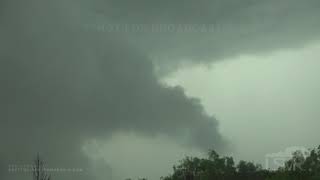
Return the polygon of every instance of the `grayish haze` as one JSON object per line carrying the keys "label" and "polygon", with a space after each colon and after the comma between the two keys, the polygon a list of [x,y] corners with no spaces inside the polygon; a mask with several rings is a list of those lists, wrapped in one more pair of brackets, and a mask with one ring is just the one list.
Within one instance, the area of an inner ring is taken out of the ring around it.
{"label": "grayish haze", "polygon": [[[167,86],[159,82],[158,75],[176,71],[181,65],[188,64],[209,63],[243,54],[267,54],[272,51],[281,49],[302,47],[318,38],[320,30],[319,12],[320,2],[316,0],[303,1],[297,0],[246,0],[238,1],[228,0],[194,1],[116,0],[50,0],[0,0],[0,99],[0,137],[1,141],[0,156],[0,179],[13,180],[26,174],[8,173],[8,164],[20,165],[30,162],[37,152],[41,153],[52,167],[79,168],[86,169],[81,173],[58,173],[53,175],[58,179],[112,179],[112,170],[105,161],[99,161],[93,167],[90,159],[82,150],[87,141],[107,141],[115,133],[132,133],[138,136],[150,138],[164,136],[177,144],[186,148],[198,148],[201,152],[213,147],[221,152],[232,151],[230,143],[219,132],[218,121],[206,112],[199,99],[186,96],[183,88]],[[196,26],[203,23],[206,28],[211,27],[210,32],[201,30],[195,32],[163,30],[153,31],[147,28],[139,32],[132,27],[139,24],[149,28],[151,24],[177,27],[181,24],[192,24]],[[126,31],[122,28],[115,30],[106,29],[120,24],[130,26]]]}
{"label": "grayish haze", "polygon": [[218,63],[213,64],[210,69],[203,65],[182,69],[176,72],[170,77],[164,80],[167,84],[184,86],[187,96],[200,98],[202,103],[209,114],[215,115],[220,123],[220,130],[223,136],[229,139],[234,145],[233,155],[237,160],[242,159],[251,160],[265,165],[265,155],[272,153],[277,153],[291,147],[303,147],[307,149],[319,145],[319,140],[320,114],[319,110],[320,104],[318,100],[320,96],[319,66],[320,48],[319,44],[307,46],[301,49],[275,52],[265,56],[241,56]]}

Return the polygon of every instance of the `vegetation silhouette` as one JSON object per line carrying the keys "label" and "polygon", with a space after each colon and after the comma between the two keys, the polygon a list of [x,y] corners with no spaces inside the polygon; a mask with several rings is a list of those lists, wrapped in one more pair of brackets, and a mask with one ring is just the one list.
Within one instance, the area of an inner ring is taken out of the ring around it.
{"label": "vegetation silhouette", "polygon": [[33,176],[33,180],[51,180],[51,176],[46,172],[45,164],[44,160],[41,159],[38,153],[37,156],[35,160],[34,159],[34,164],[32,168]]}
{"label": "vegetation silhouette", "polygon": [[[302,153],[301,151],[297,151],[292,154],[292,158],[285,162],[284,167],[279,167],[277,170],[263,169],[261,165],[241,160],[238,164],[235,164],[233,157],[222,157],[214,150],[209,150],[208,156],[207,158],[187,157],[181,160],[178,165],[173,166],[173,173],[167,176],[159,178],[162,180],[320,180],[320,147],[312,149],[308,155]],[[51,180],[51,177],[46,172],[44,161],[38,155],[34,162],[33,179],[36,180]],[[141,178],[137,180],[148,180],[145,178]],[[125,180],[132,180],[131,177]]]}
{"label": "vegetation silhouette", "polygon": [[236,166],[232,157],[220,157],[216,151],[210,150],[208,154],[208,158],[187,157],[181,161],[179,165],[173,167],[173,172],[171,175],[160,178],[163,180],[320,180],[320,147],[311,150],[309,155],[305,156],[300,150],[293,153],[292,158],[285,163],[284,167],[281,167],[276,170],[263,169],[261,165],[241,160]]}

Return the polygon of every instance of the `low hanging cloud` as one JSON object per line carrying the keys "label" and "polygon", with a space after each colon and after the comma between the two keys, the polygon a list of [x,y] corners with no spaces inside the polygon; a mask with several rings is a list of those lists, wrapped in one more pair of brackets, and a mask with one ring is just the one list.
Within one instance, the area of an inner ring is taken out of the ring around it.
{"label": "low hanging cloud", "polygon": [[[204,150],[213,147],[220,149],[224,149],[225,143],[218,130],[218,124],[214,117],[208,116],[198,100],[186,97],[182,88],[176,87],[172,88],[161,85],[155,75],[153,64],[144,53],[138,51],[126,44],[123,38],[109,34],[81,29],[83,13],[88,12],[62,1],[4,1],[5,11],[0,25],[4,27],[1,31],[1,55],[0,76],[1,88],[0,92],[1,100],[0,109],[1,113],[1,169],[7,169],[6,165],[28,163],[38,151],[45,156],[50,166],[69,168],[80,167],[85,169],[89,168],[88,160],[80,150],[84,142],[91,139],[108,138],[113,132],[134,132],[147,136],[155,136],[159,134],[166,134],[176,139],[178,143],[181,136],[191,136],[185,144],[198,147]],[[93,175],[85,171],[83,173],[67,174],[57,174],[64,178],[91,179]],[[7,179],[14,178],[14,174],[3,172]]]}
{"label": "low hanging cloud", "polygon": [[145,0],[132,1],[128,0],[119,1],[115,0],[99,0],[99,5],[92,8],[105,20],[97,21],[97,25],[104,25],[106,31],[119,32],[124,32],[129,38],[133,44],[149,54],[160,67],[163,72],[167,70],[174,71],[180,64],[189,63],[206,63],[227,58],[231,56],[236,56],[240,54],[251,54],[264,53],[285,48],[297,48],[302,47],[306,44],[316,42],[319,37],[320,24],[318,18],[320,15],[320,2],[316,0],[305,1],[295,0],[245,0],[241,1],[227,0],[213,0],[209,1],[205,0],[197,1],[190,0],[180,1],[160,1],[153,0],[149,1]]}
{"label": "low hanging cloud", "polygon": [[[53,166],[76,167],[89,168],[88,160],[80,150],[85,140],[107,138],[115,132],[133,132],[147,136],[154,136],[164,134],[171,136],[179,143],[195,146],[204,150],[208,148],[225,149],[227,144],[219,132],[218,122],[214,117],[207,115],[198,99],[187,97],[181,87],[167,87],[159,83],[154,64],[158,65],[162,71],[172,70],[185,61],[196,63],[200,63],[246,53],[256,53],[302,45],[317,37],[320,26],[318,20],[319,1],[312,0],[305,2],[296,0],[268,1],[255,1],[251,0],[237,1],[164,1],[146,0],[132,1],[105,0],[88,1],[58,0],[52,1],[28,0],[5,0],[0,2],[0,39],[0,81],[1,85],[0,94],[1,99],[0,108],[1,127],[0,132],[1,143],[0,156],[0,178],[14,179],[14,175],[8,173],[6,169],[8,164],[27,162],[38,152],[42,153]],[[112,30],[101,30],[101,26],[112,26],[131,27],[140,23],[148,27],[153,24],[157,25],[204,24],[206,28],[214,28],[206,32],[170,32],[166,30],[156,31]],[[62,174],[61,178],[93,179],[92,174],[85,172],[76,174]],[[183,142],[181,137],[188,137],[188,142]]]}

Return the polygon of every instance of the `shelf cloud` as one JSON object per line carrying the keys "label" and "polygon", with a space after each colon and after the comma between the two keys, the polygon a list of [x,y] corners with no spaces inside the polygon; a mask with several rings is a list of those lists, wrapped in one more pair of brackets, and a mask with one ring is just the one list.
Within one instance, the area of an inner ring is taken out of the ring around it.
{"label": "shelf cloud", "polygon": [[[14,179],[13,175],[4,170],[8,164],[27,162],[38,152],[42,153],[48,160],[52,166],[78,167],[89,168],[88,160],[80,150],[85,140],[107,138],[115,132],[132,132],[146,136],[155,136],[159,134],[167,134],[178,143],[203,149],[214,148],[218,150],[227,150],[228,143],[219,132],[218,120],[206,113],[199,99],[187,97],[182,87],[167,87],[159,82],[158,70],[164,73],[176,70],[182,63],[206,63],[245,53],[264,53],[284,48],[293,48],[312,42],[319,34],[320,25],[318,21],[320,2],[315,0],[306,1],[290,0],[255,1],[251,0],[235,1],[231,0],[191,1],[121,0],[103,0],[87,1],[61,0],[49,1],[31,0],[27,1],[17,0],[1,0],[0,5],[0,81],[1,85],[0,94],[0,135],[1,141],[0,160],[0,176]],[[73,178],[82,179],[93,178],[91,173],[68,174]]]}

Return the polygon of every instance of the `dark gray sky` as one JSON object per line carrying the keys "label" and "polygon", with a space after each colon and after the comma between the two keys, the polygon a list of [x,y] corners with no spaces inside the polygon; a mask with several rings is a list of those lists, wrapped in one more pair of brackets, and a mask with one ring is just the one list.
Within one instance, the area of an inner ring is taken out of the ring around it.
{"label": "dark gray sky", "polygon": [[[254,124],[258,122],[272,123],[273,111],[267,111],[250,122],[236,115],[227,116],[234,113],[242,112],[257,114],[258,110],[251,107],[249,103],[238,110],[220,110],[224,106],[232,106],[236,102],[255,99],[257,104],[261,103],[258,97],[244,97],[241,92],[246,91],[245,87],[264,84],[264,79],[256,78],[246,84],[240,83],[250,77],[263,76],[260,71],[251,73],[257,66],[261,66],[267,57],[273,64],[266,66],[273,75],[273,68],[280,74],[306,74],[311,66],[306,66],[302,71],[282,71],[281,66],[288,67],[294,66],[290,60],[297,55],[274,55],[274,53],[299,52],[298,58],[302,65],[308,60],[304,58],[305,50],[318,42],[320,29],[319,17],[320,2],[316,0],[303,1],[297,0],[245,0],[241,1],[225,0],[198,1],[112,0],[58,0],[52,1],[28,0],[1,0],[0,5],[0,81],[1,85],[0,134],[1,141],[0,160],[0,178],[14,179],[22,174],[10,174],[7,170],[7,165],[28,163],[39,151],[53,167],[80,167],[85,169],[85,173],[55,174],[56,178],[99,179],[118,179],[125,178],[116,173],[123,171],[126,176],[138,176],[143,166],[138,162],[148,163],[148,177],[155,178],[172,166],[172,159],[178,159],[183,154],[204,152],[210,147],[227,154],[238,152],[237,145],[244,144],[247,137],[232,138],[238,127],[235,122]],[[198,79],[193,69],[199,66],[215,66],[211,73]],[[291,86],[284,84],[275,76],[270,76],[267,88],[272,89],[273,84],[281,84],[284,92],[291,92]],[[146,153],[155,150],[149,144],[158,144],[158,156],[151,162],[142,161]],[[258,135],[260,131],[252,131],[254,125],[242,131],[257,133],[255,141],[268,141]],[[260,152],[249,158],[243,148],[239,156],[257,160]],[[183,69],[190,85],[184,84],[183,78],[176,73]],[[231,63],[230,74],[221,72],[227,67],[215,64]],[[229,76],[240,77],[229,86],[225,86]],[[228,93],[237,94],[227,101],[221,99]],[[175,78],[175,83],[163,83],[163,78]],[[136,157],[131,160],[133,168],[127,168],[126,160],[131,157]],[[204,87],[205,95],[198,91],[191,91],[196,87]],[[283,126],[292,123],[290,116],[283,116],[286,120]],[[211,96],[222,97],[214,102],[207,103]],[[308,109],[303,105],[304,99],[303,95],[296,103],[303,103],[298,107]],[[146,152],[139,155],[127,155],[132,150],[138,152]],[[251,62],[243,62],[242,56],[251,58]],[[317,91],[312,91],[309,98],[317,97]],[[300,95],[305,91],[297,91],[292,96]],[[268,99],[279,98],[271,93]],[[227,88],[220,91],[211,91],[210,89]],[[265,106],[272,109],[279,110],[277,106]],[[283,64],[277,64],[283,59],[288,61]],[[259,89],[255,89],[251,92],[259,94]],[[204,84],[210,80],[210,88]],[[310,107],[318,108],[316,103]],[[301,79],[301,88],[305,85]],[[112,150],[112,146],[120,146]]]}

